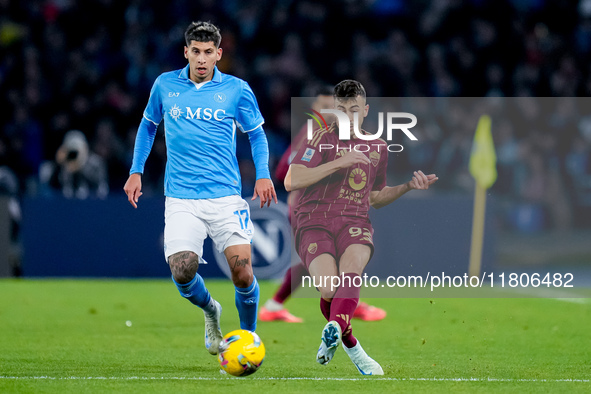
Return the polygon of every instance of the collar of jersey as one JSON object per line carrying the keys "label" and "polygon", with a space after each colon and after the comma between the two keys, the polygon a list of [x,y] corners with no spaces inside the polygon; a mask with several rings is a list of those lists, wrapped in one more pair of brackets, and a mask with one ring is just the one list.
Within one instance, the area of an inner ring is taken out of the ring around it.
{"label": "collar of jersey", "polygon": [[[211,82],[215,82],[218,83],[222,81],[222,77],[221,73],[217,68],[217,66],[214,66],[214,73]],[[178,78],[181,78],[189,80],[189,64],[187,64],[187,66],[181,70],[180,74],[179,74]]]}

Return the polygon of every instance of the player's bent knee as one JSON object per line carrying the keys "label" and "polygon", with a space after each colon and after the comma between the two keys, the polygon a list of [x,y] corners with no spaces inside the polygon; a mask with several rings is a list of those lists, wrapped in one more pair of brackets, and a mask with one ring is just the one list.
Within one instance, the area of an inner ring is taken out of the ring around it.
{"label": "player's bent knee", "polygon": [[254,278],[253,274],[252,269],[243,269],[239,270],[234,270],[232,273],[232,279],[235,286],[241,288],[245,288],[249,286],[252,282]]}
{"label": "player's bent knee", "polygon": [[348,248],[341,258],[339,268],[341,273],[345,273],[349,272],[354,273],[361,275],[363,272],[371,256],[371,248],[367,245],[353,245]]}
{"label": "player's bent knee", "polygon": [[321,295],[321,297],[327,300],[332,299],[337,289],[331,289],[331,287],[318,287],[318,289]]}
{"label": "player's bent knee", "polygon": [[175,281],[180,284],[184,284],[190,282],[194,278],[199,266],[199,259],[196,253],[189,251],[185,251],[177,253],[170,256],[168,260],[172,275]]}

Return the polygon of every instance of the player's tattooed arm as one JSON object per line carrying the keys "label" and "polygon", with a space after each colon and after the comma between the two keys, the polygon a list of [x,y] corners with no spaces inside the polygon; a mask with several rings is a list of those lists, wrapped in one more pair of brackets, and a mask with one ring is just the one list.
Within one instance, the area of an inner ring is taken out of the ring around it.
{"label": "player's tattooed arm", "polygon": [[199,259],[196,253],[187,251],[174,254],[169,257],[169,265],[173,276],[176,282],[180,284],[184,284],[190,282],[194,278],[199,266]]}

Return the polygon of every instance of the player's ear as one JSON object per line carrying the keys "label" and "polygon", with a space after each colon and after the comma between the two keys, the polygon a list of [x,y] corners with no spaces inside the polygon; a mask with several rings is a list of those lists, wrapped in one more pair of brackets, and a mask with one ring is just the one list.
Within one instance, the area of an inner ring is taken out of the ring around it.
{"label": "player's ear", "polygon": [[184,56],[187,60],[188,58],[188,50],[189,50],[187,46],[184,46]]}
{"label": "player's ear", "polygon": [[216,61],[219,61],[221,59],[223,50],[221,49],[223,48],[218,48],[217,51],[217,57]]}
{"label": "player's ear", "polygon": [[369,109],[369,104],[366,104],[364,108],[364,115],[362,116],[367,117]]}

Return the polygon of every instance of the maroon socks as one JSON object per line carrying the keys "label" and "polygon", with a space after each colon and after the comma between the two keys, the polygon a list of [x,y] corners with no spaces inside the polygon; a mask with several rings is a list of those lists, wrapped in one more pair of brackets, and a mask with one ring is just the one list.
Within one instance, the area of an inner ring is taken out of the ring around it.
{"label": "maroon socks", "polygon": [[[329,316],[326,320],[337,322],[341,328],[343,344],[348,348],[352,348],[357,344],[357,340],[352,334],[351,320],[359,301],[360,292],[360,288],[354,286],[354,279],[360,275],[353,273],[345,273],[342,277],[343,280],[331,303],[326,302],[324,299],[321,299],[321,309],[324,316],[328,316],[325,310],[328,311]],[[329,304],[327,308],[323,303]]]}
{"label": "maroon socks", "polygon": [[299,287],[302,281],[302,276],[307,274],[307,270],[304,264],[301,261],[300,263],[291,267],[287,271],[284,277],[284,279],[281,285],[273,297],[273,300],[281,304],[283,304],[291,295],[295,288]]}

